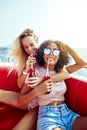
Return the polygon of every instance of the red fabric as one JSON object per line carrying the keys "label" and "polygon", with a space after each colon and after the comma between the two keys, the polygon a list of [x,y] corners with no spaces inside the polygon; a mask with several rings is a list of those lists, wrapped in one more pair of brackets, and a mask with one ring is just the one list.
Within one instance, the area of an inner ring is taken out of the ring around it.
{"label": "red fabric", "polygon": [[[20,89],[18,88],[18,86],[17,86],[17,78],[18,76],[17,76],[17,71],[16,70],[13,70],[10,72],[11,68],[9,66],[0,66],[0,88],[5,89],[5,90],[20,91]],[[10,72],[10,73],[9,72]]]}
{"label": "red fabric", "polygon": [[[87,81],[80,80],[76,78],[72,77],[74,78],[71,78],[65,81],[67,85],[67,91],[65,95],[66,99],[66,102],[69,107],[76,112],[82,115],[87,115]],[[18,122],[23,116],[26,112],[27,111],[20,110],[16,108],[14,108],[5,104],[0,103],[0,130],[12,130],[12,129]],[[9,66],[0,66],[0,89],[10,90],[13,91],[17,91],[19,92],[20,90],[17,85],[17,73],[14,69],[8,76]]]}
{"label": "red fabric", "polygon": [[[0,130],[12,130],[12,129],[20,120],[24,115],[26,112],[26,111],[11,107],[11,106],[1,103],[0,104]],[[17,85],[17,73],[14,69],[9,75],[8,73],[10,68],[8,67],[10,66],[0,66],[0,89],[9,90],[19,92],[20,90]]]}
{"label": "red fabric", "polygon": [[69,107],[76,112],[82,115],[87,115],[87,81],[79,79],[72,77],[74,78],[71,78],[67,80],[66,81],[67,87],[67,91],[65,95],[66,99],[66,102]]}
{"label": "red fabric", "polygon": [[26,112],[27,111],[23,111],[9,106],[4,104],[0,104],[0,130],[12,130],[13,126],[15,126],[20,120],[24,115]]}

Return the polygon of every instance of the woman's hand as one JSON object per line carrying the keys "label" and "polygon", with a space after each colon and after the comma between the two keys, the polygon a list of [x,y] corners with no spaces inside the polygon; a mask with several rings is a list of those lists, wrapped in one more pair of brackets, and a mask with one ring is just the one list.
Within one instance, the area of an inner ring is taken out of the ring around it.
{"label": "woman's hand", "polygon": [[29,56],[26,62],[26,67],[25,68],[26,72],[28,72],[30,68],[31,63],[36,63],[36,58],[32,56]]}
{"label": "woman's hand", "polygon": [[32,88],[33,88],[39,84],[40,84],[43,78],[39,77],[29,77],[27,83],[28,86]]}
{"label": "woman's hand", "polygon": [[52,85],[52,81],[53,80],[49,79],[45,81],[40,84],[36,87],[34,88],[36,89],[34,89],[37,94],[37,96],[44,94],[45,94],[51,91]]}

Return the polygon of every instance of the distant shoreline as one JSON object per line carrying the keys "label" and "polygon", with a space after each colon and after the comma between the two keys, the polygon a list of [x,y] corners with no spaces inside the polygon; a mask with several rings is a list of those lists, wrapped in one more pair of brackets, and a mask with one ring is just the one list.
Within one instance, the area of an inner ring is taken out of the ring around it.
{"label": "distant shoreline", "polygon": [[[11,63],[13,60],[11,56],[10,57],[9,52],[11,48],[12,47],[0,47],[0,63]],[[75,48],[76,51],[86,60],[87,60],[87,48]],[[74,75],[84,77],[84,78],[87,77],[87,67],[86,67],[82,69],[73,74]]]}

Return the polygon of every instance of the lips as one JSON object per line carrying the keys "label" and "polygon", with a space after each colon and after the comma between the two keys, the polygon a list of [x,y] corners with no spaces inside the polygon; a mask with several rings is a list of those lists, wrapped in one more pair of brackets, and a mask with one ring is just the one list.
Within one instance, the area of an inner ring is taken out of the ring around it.
{"label": "lips", "polygon": [[49,62],[55,60],[53,59],[55,58],[52,57],[48,58]]}

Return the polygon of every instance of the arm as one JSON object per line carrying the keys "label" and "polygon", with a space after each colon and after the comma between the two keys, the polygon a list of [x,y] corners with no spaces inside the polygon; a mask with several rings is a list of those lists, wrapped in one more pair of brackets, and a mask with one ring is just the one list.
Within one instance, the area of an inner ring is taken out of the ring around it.
{"label": "arm", "polygon": [[26,77],[27,76],[23,74],[22,73],[20,77],[18,77],[17,81],[19,88],[23,88],[22,87],[24,84]]}
{"label": "arm", "polygon": [[87,66],[87,62],[81,57],[77,54],[77,52],[72,49],[72,48],[67,45],[65,45],[66,49],[67,52],[68,50],[68,52],[72,57],[75,62],[74,64],[67,66],[66,65],[66,69],[70,74],[86,66]]}
{"label": "arm", "polygon": [[22,88],[24,84],[24,82],[28,73],[30,68],[30,64],[31,62],[35,62],[36,60],[36,58],[32,56],[29,56],[27,60],[26,61],[26,65],[24,70],[23,70],[21,75],[19,76],[17,81],[19,88]]}
{"label": "arm", "polygon": [[27,105],[36,97],[42,94],[46,94],[44,93],[51,91],[52,84],[52,80],[50,79],[48,79],[48,80],[36,86],[34,89],[30,90],[29,85],[28,87],[25,83],[22,89],[20,95],[19,93],[18,101],[18,105],[21,107],[23,107]]}
{"label": "arm", "polygon": [[[52,80],[54,82],[62,80],[69,78],[69,76],[68,72],[64,69],[63,69],[58,73],[56,74],[51,76],[50,79],[42,83],[40,83],[42,78],[36,77],[31,77],[30,80],[29,84],[28,85],[24,84],[24,85],[19,96],[18,101],[19,106],[22,107],[28,105],[28,103],[29,103],[37,96],[45,93],[49,91],[50,91],[51,86],[52,84]],[[30,89],[29,85],[30,83],[32,88],[33,87],[33,88],[30,92]],[[35,87],[34,88],[33,85],[31,84],[34,84]],[[39,85],[35,85],[38,83],[39,83]]]}
{"label": "arm", "polygon": [[67,72],[65,68],[63,69],[58,73],[54,75],[51,75],[50,78],[51,78],[53,82],[64,80],[70,78],[70,76],[68,72]]}
{"label": "arm", "polygon": [[[50,80],[51,78],[52,82],[56,82],[70,78],[70,74],[64,69],[66,68],[64,68],[60,70],[61,71],[53,75],[50,75]],[[27,84],[29,86],[33,88],[34,87],[41,83],[43,81],[43,77],[29,77]]]}

